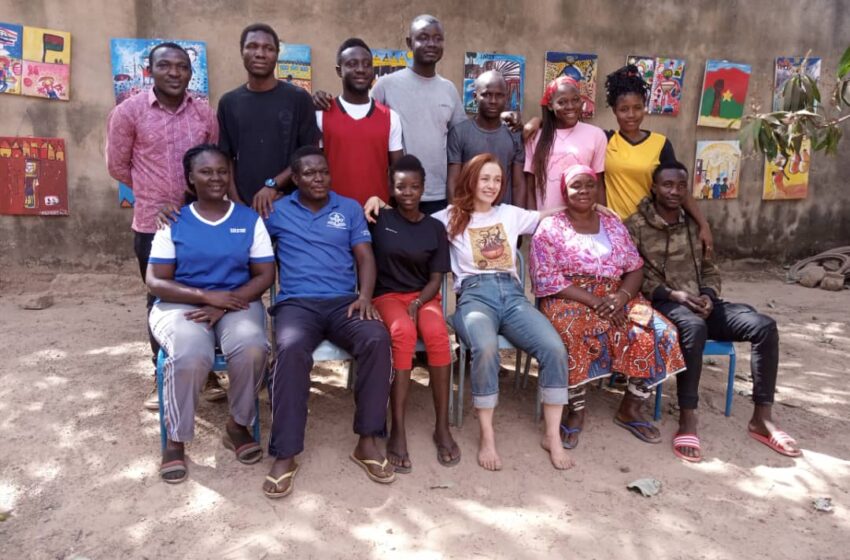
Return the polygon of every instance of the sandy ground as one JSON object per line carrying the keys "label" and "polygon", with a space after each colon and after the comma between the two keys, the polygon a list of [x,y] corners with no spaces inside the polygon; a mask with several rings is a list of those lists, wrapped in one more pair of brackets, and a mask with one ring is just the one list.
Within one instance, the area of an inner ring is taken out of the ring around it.
{"label": "sandy ground", "polygon": [[[590,391],[588,426],[578,449],[571,453],[579,465],[569,472],[556,472],[539,446],[539,430],[533,423],[533,388],[514,391],[512,374],[505,375],[496,423],[505,469],[497,473],[484,472],[475,462],[477,427],[467,403],[465,425],[455,432],[465,456],[460,465],[449,470],[438,465],[430,438],[432,411],[424,374],[413,387],[408,425],[414,471],[388,487],[371,483],[347,457],[355,442],[351,429],[353,398],[344,387],[343,364],[327,363],[316,369],[305,453],[293,496],[273,503],[259,491],[271,459],[250,467],[242,465],[219,443],[227,408],[221,403],[201,404],[194,442],[188,447],[190,479],[182,485],[168,486],[158,478],[159,448],[157,416],[139,406],[152,381],[143,321],[141,284],[129,268],[121,274],[55,274],[45,270],[5,270],[0,285],[0,340],[5,351],[0,372],[0,513],[0,558],[404,558],[775,559],[846,559],[850,542],[850,394],[846,375],[850,358],[850,292],[831,293],[783,284],[780,271],[727,272],[726,297],[749,302],[778,319],[781,332],[781,369],[775,416],[806,450],[803,459],[783,458],[748,438],[744,429],[752,407],[744,395],[736,395],[731,419],[722,415],[726,359],[706,368],[702,390],[702,435],[707,459],[697,466],[675,459],[669,446],[676,424],[666,389],[661,445],[643,444],[610,421],[620,395],[603,389]],[[661,494],[648,499],[625,490],[628,482],[647,475],[663,482]],[[28,311],[18,307],[32,295],[49,288],[56,301],[48,310]],[[739,344],[738,389],[748,390],[749,348]],[[814,512],[811,501],[826,495],[836,504],[832,514]]]}

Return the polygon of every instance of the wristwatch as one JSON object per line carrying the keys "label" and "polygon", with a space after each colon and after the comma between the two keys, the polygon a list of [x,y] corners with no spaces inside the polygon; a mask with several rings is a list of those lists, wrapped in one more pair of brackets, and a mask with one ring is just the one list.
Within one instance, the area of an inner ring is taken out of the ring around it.
{"label": "wristwatch", "polygon": [[265,187],[274,189],[276,190],[278,186],[276,181],[275,178],[269,178],[265,180],[264,185]]}

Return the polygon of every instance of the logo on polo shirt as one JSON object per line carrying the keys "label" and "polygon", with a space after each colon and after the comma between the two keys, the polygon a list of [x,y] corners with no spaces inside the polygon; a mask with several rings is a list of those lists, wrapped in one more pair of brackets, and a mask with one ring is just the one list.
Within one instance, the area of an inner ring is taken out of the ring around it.
{"label": "logo on polo shirt", "polygon": [[341,213],[337,212],[330,213],[326,226],[338,229],[346,229],[346,222],[345,218]]}
{"label": "logo on polo shirt", "polygon": [[233,227],[229,229],[230,233],[243,234],[247,232],[246,228],[233,228]]}

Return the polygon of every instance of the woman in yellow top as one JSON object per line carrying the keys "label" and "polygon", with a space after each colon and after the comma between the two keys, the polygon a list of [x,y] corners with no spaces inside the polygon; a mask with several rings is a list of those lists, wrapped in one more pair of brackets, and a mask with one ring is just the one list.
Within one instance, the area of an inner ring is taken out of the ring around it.
{"label": "woman in yellow top", "polygon": [[[628,65],[608,75],[605,84],[608,104],[613,110],[619,127],[619,131],[607,131],[608,141],[605,159],[604,186],[601,202],[613,210],[624,220],[636,212],[638,205],[643,198],[650,195],[653,171],[661,162],[677,160],[672,145],[664,135],[639,128],[645,115],[645,106],[650,88],[640,75],[638,68],[633,65]],[[713,243],[710,227],[691,196],[687,196],[683,205],[686,211],[698,224],[700,238],[707,252],[711,252]]]}

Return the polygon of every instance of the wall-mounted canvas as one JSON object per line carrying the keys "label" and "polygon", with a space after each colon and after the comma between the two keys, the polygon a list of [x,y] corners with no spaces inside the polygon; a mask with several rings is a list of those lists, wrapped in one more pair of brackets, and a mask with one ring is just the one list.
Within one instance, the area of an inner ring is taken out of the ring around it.
{"label": "wall-mounted canvas", "polygon": [[693,194],[694,198],[705,199],[729,199],[738,197],[741,160],[740,142],[736,140],[708,140],[697,142],[696,156],[694,171]]}
{"label": "wall-mounted canvas", "polygon": [[799,154],[793,154],[787,162],[783,156],[779,155],[772,160],[766,158],[765,163],[763,190],[763,200],[778,200],[801,199],[806,198],[808,194],[811,151],[811,143],[809,139],[804,139]]}
{"label": "wall-mounted canvas", "polygon": [[376,80],[382,76],[387,75],[411,66],[412,64],[412,53],[405,50],[379,49],[372,49],[373,59],[373,65],[375,72],[375,78]]}
{"label": "wall-mounted canvas", "polygon": [[0,214],[13,215],[26,215],[57,216],[68,215],[67,180],[64,139],[58,138],[8,137],[0,137]]}
{"label": "wall-mounted canvas", "polygon": [[697,125],[701,126],[738,129],[742,126],[740,120],[743,114],[751,72],[751,65],[730,62],[723,60],[708,60],[706,64],[701,97],[700,110]]}
{"label": "wall-mounted canvas", "polygon": [[23,66],[22,62],[23,26],[9,23],[0,23],[0,94],[21,94],[21,79]]}
{"label": "wall-mounted canvas", "polygon": [[280,48],[275,73],[276,76],[279,80],[286,81],[302,88],[309,92],[312,92],[311,46],[303,44],[290,44],[280,43]]}
{"label": "wall-mounted canvas", "polygon": [[[783,107],[783,93],[786,85],[795,72],[798,72],[804,60],[804,57],[778,57],[775,61],[775,75],[772,107],[773,111],[780,111]],[[821,70],[821,58],[811,57],[806,60],[804,73],[816,81],[819,79]]]}
{"label": "wall-mounted canvas", "polygon": [[525,57],[517,55],[492,53],[472,52],[466,52],[464,66],[463,99],[465,111],[471,114],[477,113],[477,104],[474,98],[474,81],[481,74],[490,70],[497,70],[504,76],[508,90],[508,97],[507,110],[517,111],[521,110],[525,76]]}
{"label": "wall-mounted canvas", "polygon": [[582,120],[591,119],[595,114],[595,105],[598,68],[598,57],[594,54],[558,52],[552,51],[547,51],[545,56],[544,75],[544,87],[554,79],[563,76],[573,77],[579,84],[579,88],[583,103]]}

